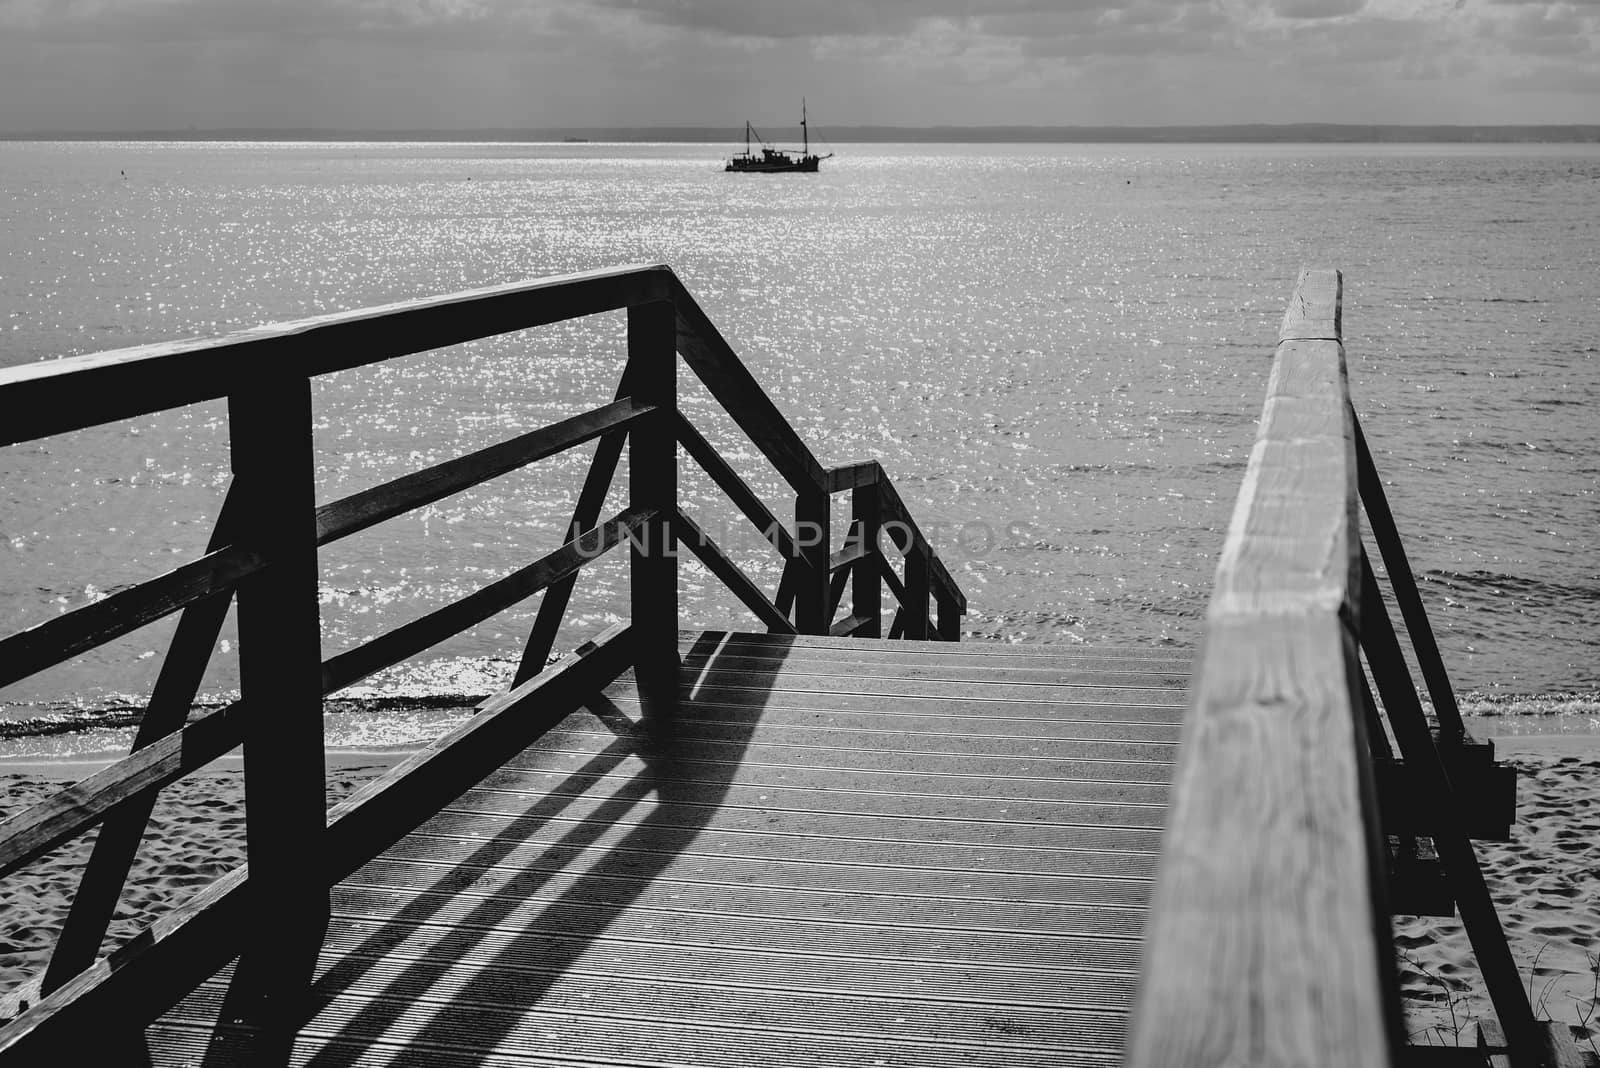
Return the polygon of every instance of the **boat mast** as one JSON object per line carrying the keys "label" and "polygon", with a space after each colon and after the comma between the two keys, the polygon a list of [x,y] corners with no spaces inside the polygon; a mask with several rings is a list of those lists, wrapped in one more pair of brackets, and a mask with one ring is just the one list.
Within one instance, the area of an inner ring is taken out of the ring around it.
{"label": "boat mast", "polygon": [[806,116],[806,110],[805,99],[803,96],[802,101],[802,129],[804,144],[803,155],[809,155],[809,145],[808,130]]}
{"label": "boat mast", "polygon": [[750,144],[751,130],[749,121],[747,119],[746,126],[746,143],[745,154],[747,157],[750,153]]}

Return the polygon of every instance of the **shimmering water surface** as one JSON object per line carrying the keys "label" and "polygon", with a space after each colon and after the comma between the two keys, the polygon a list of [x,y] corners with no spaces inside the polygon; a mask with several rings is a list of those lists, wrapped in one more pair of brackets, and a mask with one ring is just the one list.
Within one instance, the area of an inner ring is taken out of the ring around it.
{"label": "shimmering water surface", "polygon": [[[880,458],[971,599],[967,636],[1008,641],[1189,644],[1197,638],[1218,550],[1248,452],[1281,310],[1302,264],[1343,267],[1351,380],[1455,680],[1481,710],[1595,712],[1600,669],[1597,401],[1600,393],[1600,149],[1592,146],[847,146],[816,175],[724,175],[717,145],[584,145],[0,143],[0,366],[186,336],[630,261],[670,263],[825,463]],[[173,566],[201,551],[228,479],[225,407],[209,404],[0,450],[0,632],[31,625]],[[317,493],[324,501],[609,400],[623,358],[623,315],[613,314],[329,376],[316,382]],[[591,450],[587,447],[326,548],[321,565],[325,656],[469,592],[558,544]],[[159,624],[0,693],[5,718],[117,708],[149,689],[171,628]],[[515,663],[536,599],[368,687],[442,703],[497,687]],[[777,562],[703,478],[685,475],[684,504],[771,589]],[[680,378],[691,415],[783,514],[789,506],[776,478],[685,372]],[[585,571],[563,646],[626,614],[624,558]],[[436,715],[365,705],[340,712],[342,740],[385,742],[436,729]],[[686,572],[685,609],[705,625],[755,625],[702,571]],[[216,696],[234,687],[231,623],[206,686]]]}

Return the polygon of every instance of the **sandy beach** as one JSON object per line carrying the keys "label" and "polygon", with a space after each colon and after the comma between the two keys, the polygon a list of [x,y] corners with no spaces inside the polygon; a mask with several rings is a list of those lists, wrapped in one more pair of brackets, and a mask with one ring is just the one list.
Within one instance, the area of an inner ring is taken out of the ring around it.
{"label": "sandy beach", "polygon": [[[1542,1017],[1585,1028],[1579,1044],[1596,1043],[1596,968],[1600,958],[1600,797],[1594,788],[1600,773],[1600,735],[1551,733],[1496,738],[1499,755],[1519,768],[1518,819],[1512,842],[1478,842],[1479,856],[1533,1003]],[[111,932],[111,945],[131,935],[158,914],[245,859],[242,777],[236,766],[189,777],[165,791]],[[1455,919],[1397,918],[1395,930],[1410,1042],[1435,1045],[1472,1042],[1476,1021],[1491,1012],[1466,936]],[[0,883],[0,993],[24,981],[43,967],[91,845],[85,838]],[[38,764],[0,776],[0,806],[7,815],[35,802],[85,770],[78,766]],[[331,805],[399,759],[395,754],[356,753],[330,756],[327,793]]]}
{"label": "sandy beach", "polygon": [[[243,776],[234,760],[176,782],[162,792],[111,926],[105,950],[120,944],[195,891],[245,861]],[[44,968],[93,845],[93,833],[62,847],[0,883],[0,995],[32,977]],[[41,801],[65,784],[98,769],[90,765],[38,763],[0,775],[0,814],[11,815]],[[406,755],[366,752],[329,756],[326,794],[330,807]]]}

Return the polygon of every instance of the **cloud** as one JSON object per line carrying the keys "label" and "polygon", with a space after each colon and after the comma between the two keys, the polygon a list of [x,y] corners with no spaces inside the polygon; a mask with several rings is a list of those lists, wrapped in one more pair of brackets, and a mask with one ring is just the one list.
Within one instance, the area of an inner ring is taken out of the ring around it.
{"label": "cloud", "polygon": [[1340,17],[1357,14],[1365,7],[1365,0],[1273,0],[1273,9],[1280,17],[1301,20],[1311,20]]}

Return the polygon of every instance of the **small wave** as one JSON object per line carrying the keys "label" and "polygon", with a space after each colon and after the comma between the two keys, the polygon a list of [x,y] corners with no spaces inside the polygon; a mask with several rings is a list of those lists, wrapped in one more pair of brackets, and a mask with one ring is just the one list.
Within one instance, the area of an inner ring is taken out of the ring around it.
{"label": "small wave", "polygon": [[1552,582],[1534,578],[1484,570],[1465,572],[1429,568],[1423,575],[1424,582],[1459,591],[1485,592],[1497,595],[1509,594],[1546,604],[1589,603],[1600,598],[1600,589],[1594,586]]}
{"label": "small wave", "polygon": [[1458,695],[1459,710],[1465,715],[1501,717],[1522,716],[1600,716],[1600,691],[1557,691],[1542,693],[1512,694],[1471,691]]}
{"label": "small wave", "polygon": [[1495,297],[1478,298],[1480,303],[1529,304],[1542,304],[1546,302],[1542,299],[1532,298]]}

